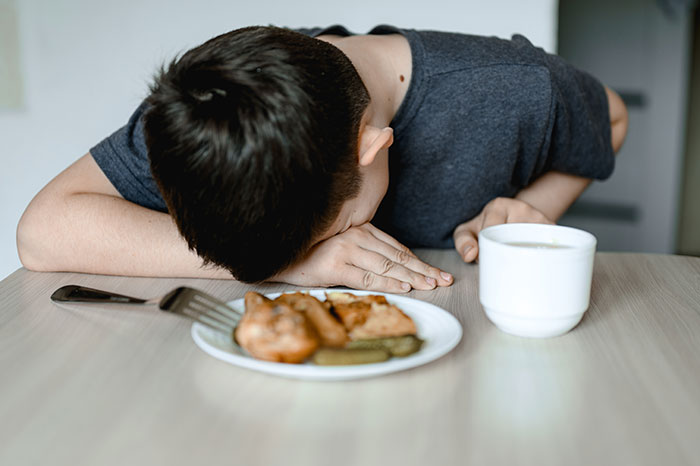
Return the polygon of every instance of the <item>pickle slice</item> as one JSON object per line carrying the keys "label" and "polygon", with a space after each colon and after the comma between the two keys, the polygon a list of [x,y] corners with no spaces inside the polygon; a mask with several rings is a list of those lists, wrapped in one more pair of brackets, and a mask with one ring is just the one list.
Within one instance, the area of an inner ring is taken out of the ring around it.
{"label": "pickle slice", "polygon": [[363,348],[347,349],[322,348],[316,351],[312,357],[314,364],[327,366],[332,365],[353,365],[374,363],[386,361],[390,358],[390,353],[384,349]]}
{"label": "pickle slice", "polygon": [[410,355],[419,351],[424,341],[414,335],[404,335],[406,336],[369,339],[364,339],[351,341],[345,347],[349,349],[382,349],[389,352],[392,356],[399,357],[404,357]]}

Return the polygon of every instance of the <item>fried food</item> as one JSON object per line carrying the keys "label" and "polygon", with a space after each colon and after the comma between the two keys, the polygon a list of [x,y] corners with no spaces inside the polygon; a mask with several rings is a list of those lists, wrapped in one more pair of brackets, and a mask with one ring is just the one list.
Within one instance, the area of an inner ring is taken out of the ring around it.
{"label": "fried food", "polygon": [[282,294],[273,301],[253,291],[245,294],[245,313],[234,332],[235,341],[257,359],[277,362],[300,363],[312,356],[313,362],[320,365],[342,365],[371,363],[384,361],[393,356],[406,356],[419,350],[423,341],[415,336],[417,332],[414,322],[397,307],[391,304],[381,295],[356,295],[340,292],[327,293],[325,303],[314,297],[301,292]]}
{"label": "fried food", "polygon": [[316,331],[303,313],[282,302],[276,303],[255,292],[248,292],[245,296],[245,312],[234,333],[236,341],[254,357],[259,359],[276,362],[301,363],[317,350],[320,343]]}
{"label": "fried food", "polygon": [[340,318],[352,340],[391,337],[409,335],[415,335],[417,330],[413,321],[397,307],[388,303],[385,297],[380,295],[374,295],[356,296],[349,293],[333,292],[327,294],[327,300],[331,302],[336,313]]}
{"label": "fried food", "polygon": [[330,313],[330,302],[322,302],[312,296],[299,292],[281,295],[272,302],[286,303],[297,311],[304,313],[316,330],[318,334],[322,346],[331,347],[343,347],[349,340],[345,327]]}

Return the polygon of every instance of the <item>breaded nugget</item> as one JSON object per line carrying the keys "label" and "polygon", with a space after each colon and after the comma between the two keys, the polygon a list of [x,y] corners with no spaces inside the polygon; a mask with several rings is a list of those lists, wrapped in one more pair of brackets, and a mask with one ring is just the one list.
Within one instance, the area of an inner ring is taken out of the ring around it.
{"label": "breaded nugget", "polygon": [[416,334],[417,330],[412,319],[405,314],[397,307],[388,303],[383,295],[373,295],[357,296],[347,293],[333,292],[327,294],[327,299],[332,303],[334,311],[339,316],[349,335],[351,340],[371,338],[381,338]]}
{"label": "breaded nugget", "polygon": [[317,331],[322,346],[337,347],[343,347],[348,341],[348,337],[345,328],[330,312],[330,303],[322,302],[312,296],[298,292],[292,293],[284,294],[274,300],[274,302],[285,303],[292,307],[296,311],[303,312]]}
{"label": "breaded nugget", "polygon": [[415,335],[417,330],[413,321],[397,307],[393,305],[372,303],[369,311],[366,315],[363,323],[359,325],[355,325],[349,332],[350,338],[354,340],[356,339],[379,338],[400,336],[407,335]]}
{"label": "breaded nugget", "polygon": [[344,292],[331,292],[326,294],[326,299],[334,306],[341,304],[345,304],[357,302],[368,303],[388,304],[388,303],[384,295],[356,295]]}
{"label": "breaded nugget", "polygon": [[235,331],[235,340],[255,358],[276,362],[301,363],[319,347],[319,340],[315,330],[303,313],[295,310],[289,305],[281,302],[276,303],[255,292],[248,292],[245,296],[245,313]]}
{"label": "breaded nugget", "polygon": [[357,301],[357,302],[338,303],[333,305],[333,310],[339,317],[343,325],[348,332],[359,326],[363,325],[369,316],[371,308],[369,303]]}

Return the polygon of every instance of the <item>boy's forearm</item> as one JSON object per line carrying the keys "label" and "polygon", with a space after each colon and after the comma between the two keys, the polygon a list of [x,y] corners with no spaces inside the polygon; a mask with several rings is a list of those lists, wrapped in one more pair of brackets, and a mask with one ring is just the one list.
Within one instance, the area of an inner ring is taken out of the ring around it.
{"label": "boy's forearm", "polygon": [[519,192],[515,197],[520,200],[527,202],[541,212],[551,220],[555,222],[559,219],[576,199],[581,195],[592,180],[587,178],[580,177],[559,172],[548,172],[540,177],[533,183]]}
{"label": "boy's forearm", "polygon": [[203,268],[201,259],[188,248],[169,215],[144,208],[117,197],[93,193],[79,193],[65,196],[34,209],[28,209],[20,222],[17,238],[20,257],[26,268],[39,271],[70,271],[101,274],[136,276],[223,278],[232,278],[225,270],[211,267]]}

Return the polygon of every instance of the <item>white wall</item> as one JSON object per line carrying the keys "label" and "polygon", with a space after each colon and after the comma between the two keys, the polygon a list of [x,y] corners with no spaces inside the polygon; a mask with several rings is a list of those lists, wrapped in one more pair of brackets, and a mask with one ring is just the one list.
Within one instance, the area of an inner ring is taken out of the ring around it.
{"label": "white wall", "polygon": [[357,0],[332,3],[325,0],[260,0],[252,2],[221,0],[176,1],[172,0],[133,0],[111,1],[81,0],[15,0],[18,18],[21,68],[24,92],[24,108],[18,111],[0,110],[0,279],[20,267],[15,246],[15,229],[23,210],[35,194],[54,176],[103,138],[122,125],[145,94],[147,82],[155,67],[175,54],[218,34],[238,27],[256,24],[272,24],[291,27],[318,26],[340,23],[357,32],[363,32],[380,23],[414,28],[448,30],[506,37],[517,31],[551,52],[556,48],[556,0],[491,0],[435,0],[430,2]]}

